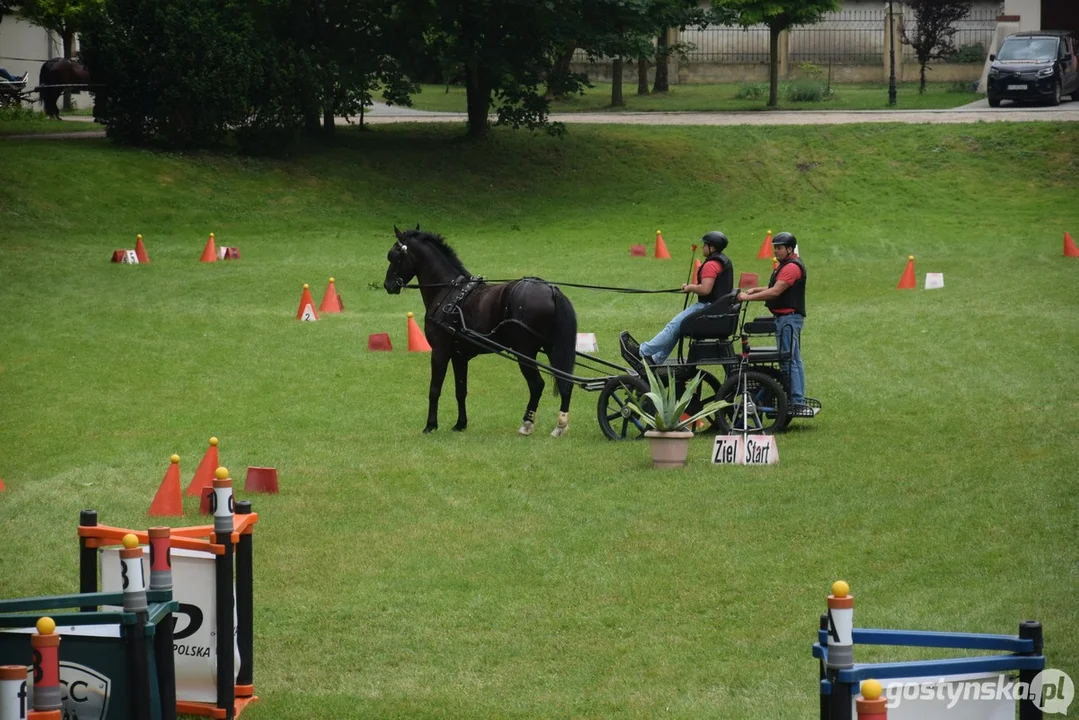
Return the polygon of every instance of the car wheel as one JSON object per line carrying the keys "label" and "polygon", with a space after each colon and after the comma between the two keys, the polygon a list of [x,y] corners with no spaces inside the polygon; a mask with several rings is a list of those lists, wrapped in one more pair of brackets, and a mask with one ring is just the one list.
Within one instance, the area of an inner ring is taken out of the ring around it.
{"label": "car wheel", "polygon": [[1058,79],[1055,84],[1054,89],[1054,93],[1050,101],[1050,106],[1058,106],[1061,104],[1062,96],[1062,92],[1061,81]]}
{"label": "car wheel", "polygon": [[988,103],[990,107],[995,108],[1000,107],[1001,99],[993,96],[988,96]]}

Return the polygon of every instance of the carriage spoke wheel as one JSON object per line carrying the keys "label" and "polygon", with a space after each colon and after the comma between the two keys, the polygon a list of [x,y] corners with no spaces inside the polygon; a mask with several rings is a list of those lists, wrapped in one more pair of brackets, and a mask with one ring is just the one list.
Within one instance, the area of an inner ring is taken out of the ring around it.
{"label": "carriage spoke wheel", "polygon": [[[709,372],[702,371],[702,379],[695,392],[693,398],[685,411],[690,416],[694,415],[706,405],[720,398],[720,392],[722,384],[718,378]],[[697,421],[691,429],[695,434],[714,434],[720,429],[716,420],[716,415],[712,414]]]}
{"label": "carriage spoke wheel", "polygon": [[729,433],[772,434],[780,432],[787,426],[789,406],[787,395],[780,383],[770,375],[756,370],[746,370],[744,388],[742,384],[742,373],[732,372],[719,391],[719,397],[733,404],[716,412],[716,421],[721,432]]}
{"label": "carriage spoke wheel", "polygon": [[600,428],[606,437],[612,440],[641,439],[648,428],[628,407],[629,402],[638,403],[648,390],[647,384],[639,377],[628,375],[614,377],[607,381],[599,396],[597,404],[597,417]]}

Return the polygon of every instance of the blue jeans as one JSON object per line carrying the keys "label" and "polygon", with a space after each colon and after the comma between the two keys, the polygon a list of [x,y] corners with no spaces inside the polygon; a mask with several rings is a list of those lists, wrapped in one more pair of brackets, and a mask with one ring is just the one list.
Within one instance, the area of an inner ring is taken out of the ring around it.
{"label": "blue jeans", "polygon": [[782,370],[789,379],[791,404],[796,406],[805,404],[805,372],[800,350],[800,334],[805,318],[801,315],[792,313],[785,315],[779,315],[776,320],[777,342],[781,355],[789,355],[790,359],[782,363]]}
{"label": "blue jeans", "polygon": [[707,303],[697,302],[690,305],[671,320],[657,335],[647,342],[641,343],[640,348],[642,355],[651,358],[656,365],[664,363],[677,344],[680,333],[681,324],[686,317],[706,307]]}

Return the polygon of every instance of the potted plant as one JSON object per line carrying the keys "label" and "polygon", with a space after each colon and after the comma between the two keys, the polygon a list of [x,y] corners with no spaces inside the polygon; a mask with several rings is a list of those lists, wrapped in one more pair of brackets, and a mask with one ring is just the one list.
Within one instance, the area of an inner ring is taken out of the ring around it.
{"label": "potted plant", "polygon": [[682,394],[678,398],[675,380],[670,368],[666,368],[667,382],[663,383],[646,363],[645,367],[650,389],[639,398],[637,403],[629,402],[627,408],[639,416],[644,424],[650,428],[644,435],[649,441],[653,462],[653,468],[673,468],[684,467],[688,456],[689,442],[693,435],[691,429],[697,421],[732,403],[724,400],[715,400],[705,405],[692,415],[687,414],[687,409],[693,400],[704,373],[699,372],[688,382]]}

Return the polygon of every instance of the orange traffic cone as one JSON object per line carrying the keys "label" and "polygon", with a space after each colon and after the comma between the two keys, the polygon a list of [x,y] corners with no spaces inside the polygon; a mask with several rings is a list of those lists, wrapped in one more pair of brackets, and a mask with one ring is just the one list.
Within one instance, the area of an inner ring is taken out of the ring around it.
{"label": "orange traffic cone", "polygon": [[772,244],[772,235],[771,230],[768,230],[765,239],[762,243],[757,256],[757,259],[767,259],[773,257],[774,254]]}
{"label": "orange traffic cone", "polygon": [[219,440],[212,436],[209,440],[209,447],[203,457],[186,491],[186,496],[198,496],[204,487],[211,487],[214,476],[214,472],[219,465],[218,448]]}
{"label": "orange traffic cone", "polygon": [[700,260],[694,257],[694,261],[692,269],[691,269],[689,282],[694,284],[697,280],[698,272],[701,266]]}
{"label": "orange traffic cone", "polygon": [[430,352],[432,349],[427,340],[423,332],[419,327],[415,320],[412,312],[407,312],[408,324],[408,352]]}
{"label": "orange traffic cone", "polygon": [[315,309],[313,300],[309,290],[309,285],[305,283],[303,287],[303,291],[298,311],[296,315],[296,320],[307,321],[317,321],[319,317],[318,313]]}
{"label": "orange traffic cone", "polygon": [[6,490],[6,488],[1,478],[0,481],[0,492],[2,492]]}
{"label": "orange traffic cone", "polygon": [[656,230],[655,257],[657,259],[671,259],[660,230]]}
{"label": "orange traffic cone", "polygon": [[200,262],[217,262],[217,255],[215,243],[214,233],[211,232],[208,239],[201,256]]}
{"label": "orange traffic cone", "polygon": [[138,233],[136,244],[136,255],[140,264],[149,264],[150,262],[147,252],[143,243],[142,235]]}
{"label": "orange traffic cone", "polygon": [[183,500],[181,490],[179,468],[179,455],[173,454],[170,459],[170,465],[149,508],[148,515],[157,517],[166,516],[183,516]]}
{"label": "orange traffic cone", "polygon": [[915,289],[916,285],[915,269],[914,264],[914,256],[908,256],[908,263],[898,284],[896,289]]}
{"label": "orange traffic cone", "polygon": [[1064,231],[1064,249],[1063,253],[1065,257],[1079,257],[1079,250],[1068,232]]}
{"label": "orange traffic cone", "polygon": [[343,308],[340,299],[336,291],[333,276],[329,280],[323,299],[318,309],[319,312],[329,314],[342,312]]}
{"label": "orange traffic cone", "polygon": [[245,492],[261,492],[274,494],[278,493],[278,484],[277,469],[269,467],[256,467],[248,466],[244,488]]}
{"label": "orange traffic cone", "polygon": [[773,256],[772,261],[772,265],[774,271],[779,265],[778,260],[777,258]]}

